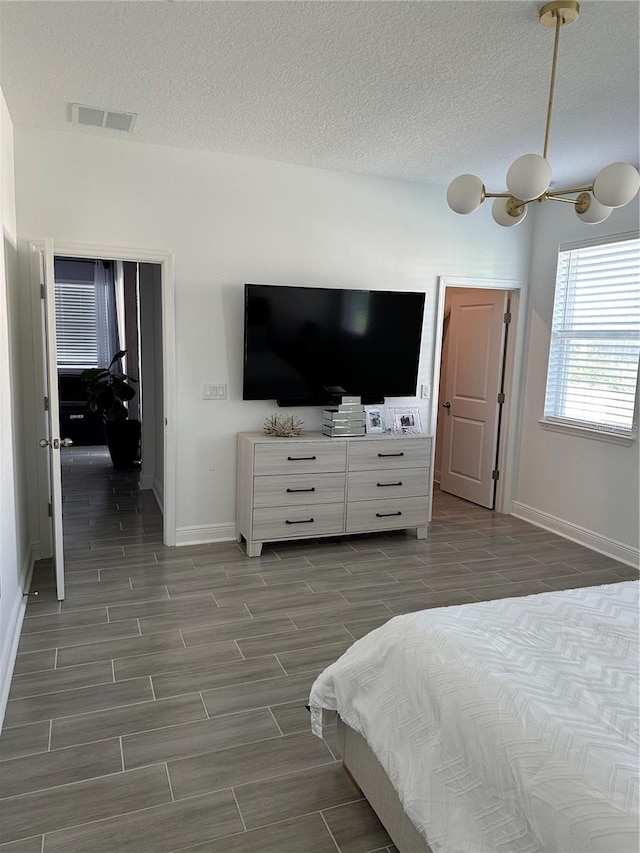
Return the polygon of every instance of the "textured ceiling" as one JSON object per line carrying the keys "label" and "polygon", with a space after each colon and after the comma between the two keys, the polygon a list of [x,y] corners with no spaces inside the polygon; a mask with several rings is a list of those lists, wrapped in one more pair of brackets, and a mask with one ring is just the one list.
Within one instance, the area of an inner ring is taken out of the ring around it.
{"label": "textured ceiling", "polygon": [[[445,184],[462,171],[480,175],[491,191],[503,190],[506,169],[519,154],[542,151],[554,33],[537,22],[539,3],[526,0],[457,2],[453,0],[306,2],[230,2],[58,0],[51,2],[0,2],[0,79],[15,124],[181,147],[225,152],[337,170]],[[549,155],[557,184],[583,183],[610,161],[639,162],[639,3],[634,0],[584,0],[579,20],[561,32],[554,117]],[[69,125],[69,101],[141,114],[133,134]]]}

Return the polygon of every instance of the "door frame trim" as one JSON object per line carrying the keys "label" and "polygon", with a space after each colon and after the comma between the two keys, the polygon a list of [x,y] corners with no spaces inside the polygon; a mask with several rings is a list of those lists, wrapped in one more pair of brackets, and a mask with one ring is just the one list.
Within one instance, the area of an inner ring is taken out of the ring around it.
{"label": "door frame trim", "polygon": [[496,484],[495,501],[495,511],[505,514],[511,514],[516,491],[517,477],[517,465],[520,443],[520,430],[522,399],[522,380],[524,372],[525,337],[524,330],[526,289],[523,280],[474,278],[444,275],[439,275],[437,279],[438,288],[435,317],[432,393],[429,417],[429,428],[433,437],[431,465],[432,487],[435,462],[439,387],[442,356],[442,340],[444,321],[446,288],[451,287],[512,291],[513,295],[511,307],[511,332],[508,336],[505,370],[505,392],[507,400],[503,410],[498,465],[502,475]]}
{"label": "door frame trim", "polygon": [[[157,264],[161,266],[163,373],[164,460],[164,490],[163,541],[166,546],[176,545],[176,467],[177,447],[176,424],[176,376],[174,254],[162,251],[107,245],[60,242],[54,241],[54,255],[81,258],[95,258]],[[48,502],[40,475],[38,479],[40,527],[42,535],[43,510]],[[31,248],[44,250],[44,240],[29,240],[30,255],[34,254]],[[41,385],[35,382],[34,412],[38,412],[38,401],[41,395]],[[34,340],[40,337],[39,327],[34,325]],[[38,354],[35,363],[37,369],[40,362]],[[32,286],[35,290],[35,280],[32,274]],[[44,347],[44,341],[39,340],[40,347]],[[39,293],[36,303],[39,309]]]}

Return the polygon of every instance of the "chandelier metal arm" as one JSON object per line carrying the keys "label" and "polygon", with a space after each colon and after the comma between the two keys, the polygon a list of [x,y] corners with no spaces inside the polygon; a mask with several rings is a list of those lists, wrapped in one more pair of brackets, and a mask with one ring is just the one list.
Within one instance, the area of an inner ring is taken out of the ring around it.
{"label": "chandelier metal arm", "polygon": [[576,199],[562,198],[564,197],[548,194],[550,193],[546,193],[539,199],[540,201],[545,200],[556,201],[570,204],[575,205],[576,203]]}
{"label": "chandelier metal arm", "polygon": [[[531,201],[553,200],[568,201],[572,203],[576,200],[564,199],[559,197],[563,196],[593,191],[593,184],[585,186],[547,191],[536,198],[521,203],[527,204]],[[511,198],[514,196],[509,192],[494,193],[484,190],[482,194],[483,200],[489,198]]]}
{"label": "chandelier metal arm", "polygon": [[497,193],[493,193],[485,191],[483,194],[483,199],[490,198],[511,198],[512,194],[508,192]]}
{"label": "chandelier metal arm", "polygon": [[593,184],[585,186],[577,187],[562,190],[553,188],[553,191],[548,192],[549,197],[560,196],[585,192],[593,192]]}

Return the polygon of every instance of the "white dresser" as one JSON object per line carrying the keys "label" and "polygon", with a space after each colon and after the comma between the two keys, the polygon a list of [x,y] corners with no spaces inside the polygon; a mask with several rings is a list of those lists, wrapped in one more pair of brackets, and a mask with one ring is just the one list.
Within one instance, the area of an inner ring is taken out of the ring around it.
{"label": "white dresser", "polygon": [[244,537],[248,556],[259,556],[264,542],[332,536],[416,527],[417,538],[425,538],[430,517],[430,479],[431,437],[423,435],[370,435],[362,437],[329,438],[319,433],[311,433],[299,438],[275,438],[259,433],[240,433],[238,439],[236,538],[239,543]]}

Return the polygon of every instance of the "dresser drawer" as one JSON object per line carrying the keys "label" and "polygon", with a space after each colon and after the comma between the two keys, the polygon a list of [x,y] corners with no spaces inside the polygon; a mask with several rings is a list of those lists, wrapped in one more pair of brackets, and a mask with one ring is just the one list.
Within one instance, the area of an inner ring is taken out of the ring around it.
{"label": "dresser drawer", "polygon": [[428,468],[430,464],[430,438],[416,439],[399,438],[392,439],[355,442],[351,443],[349,453],[349,471],[357,471],[421,467]]}
{"label": "dresser drawer", "polygon": [[427,496],[429,492],[429,468],[421,468],[405,469],[401,468],[389,469],[384,469],[376,471],[351,471],[348,476],[348,501],[385,500],[408,497]]}
{"label": "dresser drawer", "polygon": [[350,533],[424,526],[428,525],[429,509],[429,499],[426,495],[422,497],[374,500],[351,502],[347,503],[347,513],[346,532]]}
{"label": "dresser drawer", "polygon": [[347,446],[345,442],[339,441],[300,442],[283,440],[255,445],[254,473],[258,475],[327,472],[340,472],[346,470],[346,456]]}
{"label": "dresser drawer", "polygon": [[254,507],[294,506],[337,502],[343,504],[345,497],[345,473],[339,473],[333,474],[319,473],[317,474],[290,474],[267,476],[255,476],[254,481]]}
{"label": "dresser drawer", "polygon": [[344,504],[310,504],[294,507],[279,507],[259,508],[255,509],[253,514],[252,539],[256,540],[267,541],[275,539],[295,539],[305,537],[339,534],[344,533]]}

